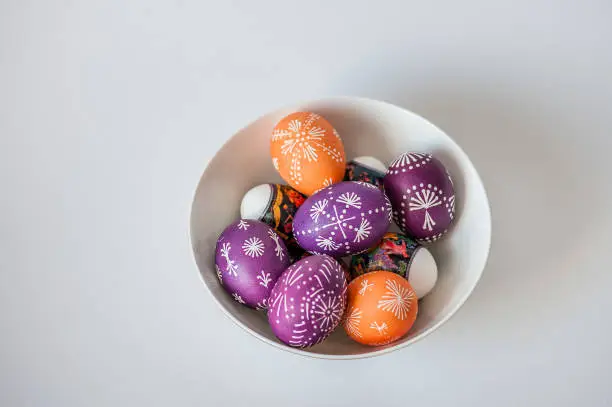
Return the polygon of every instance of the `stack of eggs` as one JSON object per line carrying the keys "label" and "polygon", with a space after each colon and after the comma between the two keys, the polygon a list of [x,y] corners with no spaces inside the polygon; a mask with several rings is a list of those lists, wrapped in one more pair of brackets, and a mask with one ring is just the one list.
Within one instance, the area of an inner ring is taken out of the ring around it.
{"label": "stack of eggs", "polygon": [[[221,234],[217,242],[215,264],[219,281],[233,298],[246,306],[265,311],[272,330],[279,340],[290,346],[307,347],[322,342],[341,322],[347,335],[357,342],[372,346],[384,345],[399,339],[408,333],[417,318],[418,301],[433,289],[437,279],[437,267],[434,257],[424,245],[432,244],[446,233],[454,218],[455,202],[452,180],[442,163],[430,154],[419,152],[406,152],[394,160],[388,168],[374,157],[359,157],[347,163],[341,137],[326,119],[311,112],[296,112],[282,119],[271,133],[271,162],[288,185],[266,184],[255,186],[245,194],[241,204],[241,219],[228,226]],[[393,220],[402,233],[389,232]]]}

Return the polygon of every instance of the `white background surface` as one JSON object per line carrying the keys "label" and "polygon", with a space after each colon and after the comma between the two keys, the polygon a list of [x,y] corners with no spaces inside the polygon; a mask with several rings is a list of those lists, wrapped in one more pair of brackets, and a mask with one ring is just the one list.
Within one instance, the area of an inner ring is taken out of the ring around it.
{"label": "white background surface", "polygon": [[[0,406],[182,406],[223,405],[276,406],[347,405],[424,406],[611,405],[612,360],[610,317],[612,195],[610,190],[612,93],[612,5],[607,1],[305,1],[223,1],[34,1],[0,0]],[[450,322],[421,343],[383,357],[349,362],[311,360],[284,353],[255,340],[223,316],[202,284],[188,244],[188,222],[192,193],[208,160],[229,136],[259,115],[290,102],[330,95],[357,95],[387,100],[420,113],[445,129],[470,154],[489,191],[493,214],[493,247],[486,273],[471,299]]]}

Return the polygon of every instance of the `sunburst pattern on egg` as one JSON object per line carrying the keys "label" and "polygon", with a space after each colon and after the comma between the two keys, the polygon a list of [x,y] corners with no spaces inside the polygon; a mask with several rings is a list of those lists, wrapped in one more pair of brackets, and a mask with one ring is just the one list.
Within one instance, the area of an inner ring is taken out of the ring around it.
{"label": "sunburst pattern on egg", "polygon": [[384,193],[375,186],[369,183],[345,181],[325,188],[308,198],[297,211],[293,224],[294,235],[299,245],[309,252],[326,254],[337,257],[359,253],[375,245],[382,237],[389,227],[391,215],[390,205]]}
{"label": "sunburst pattern on egg", "polygon": [[268,297],[278,278],[290,263],[289,254],[283,241],[277,233],[267,225],[259,221],[242,219],[229,225],[221,234],[217,242],[215,256],[215,271],[220,282],[233,299],[252,308],[265,309]]}
{"label": "sunburst pattern on egg", "polygon": [[360,276],[351,282],[348,287],[347,307],[346,314],[343,324],[347,335],[359,343],[372,346],[385,345],[401,338],[407,333],[415,322],[418,310],[418,302],[417,297],[409,282],[397,274],[386,271],[375,271]]}
{"label": "sunburst pattern on egg", "polygon": [[326,119],[316,113],[308,112],[295,112],[281,119],[272,132],[270,152],[274,166],[284,180],[301,193],[309,195],[324,187],[341,181],[344,176],[346,159],[343,144],[338,133]]}
{"label": "sunburst pattern on egg", "polygon": [[448,230],[455,217],[455,195],[452,180],[450,176],[442,163],[430,154],[411,152],[400,155],[392,162],[383,180],[385,191],[392,204],[394,220],[403,232],[423,243],[431,243],[442,237]]}
{"label": "sunburst pattern on egg", "polygon": [[284,343],[290,346],[302,348],[312,346],[326,339],[341,321],[345,309],[347,284],[344,272],[340,264],[331,257],[323,255],[312,255],[301,259],[285,270],[272,290],[268,301],[269,305],[268,320],[274,334]]}

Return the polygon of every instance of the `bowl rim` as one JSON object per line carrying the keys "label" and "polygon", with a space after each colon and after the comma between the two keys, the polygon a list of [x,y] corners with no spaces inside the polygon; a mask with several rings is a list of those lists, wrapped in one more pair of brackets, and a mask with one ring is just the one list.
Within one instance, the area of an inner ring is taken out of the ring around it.
{"label": "bowl rim", "polygon": [[[358,96],[331,96],[322,98],[299,101],[281,106],[260,115],[238,130],[224,142],[206,164],[194,189],[192,195],[191,209],[189,213],[188,225],[189,229],[188,240],[191,250],[193,262],[206,290],[223,313],[227,317],[242,329],[262,342],[288,353],[315,359],[340,360],[350,360],[371,358],[388,354],[405,348],[427,337],[455,316],[472,294],[481,279],[489,260],[492,236],[492,226],[490,202],[482,179],[468,155],[446,132],[423,116],[408,109],[386,101]],[[395,108],[416,116],[444,134],[474,170],[476,180],[483,189],[486,206],[486,217],[489,227],[484,264],[473,284],[459,301],[456,306],[452,309],[439,321],[418,335],[404,342],[367,353],[359,354],[339,355],[323,353],[314,353],[298,348],[294,348],[270,339],[247,327],[227,309],[223,305],[211,291],[202,274],[196,258],[192,223],[196,197],[207,172],[220,152],[224,150],[234,137],[262,118],[272,113],[298,106],[337,101],[350,101],[385,105],[388,107]]]}

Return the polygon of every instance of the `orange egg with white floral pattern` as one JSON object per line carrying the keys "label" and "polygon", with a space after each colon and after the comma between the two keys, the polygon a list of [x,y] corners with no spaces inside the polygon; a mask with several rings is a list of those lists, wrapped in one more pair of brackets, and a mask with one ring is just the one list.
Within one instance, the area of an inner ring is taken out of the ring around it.
{"label": "orange egg with white floral pattern", "polygon": [[418,299],[409,282],[404,278],[394,273],[386,271],[374,271],[362,275],[352,281],[348,287],[347,308],[343,325],[348,336],[360,343],[372,346],[384,345],[397,340],[406,335],[416,320],[418,309]]}
{"label": "orange egg with white floral pattern", "polygon": [[316,113],[308,112],[297,112],[289,115],[280,120],[273,130],[270,149],[274,167],[288,184],[305,195],[310,195],[322,188],[343,180],[346,162],[343,144],[338,133],[326,119]]}

